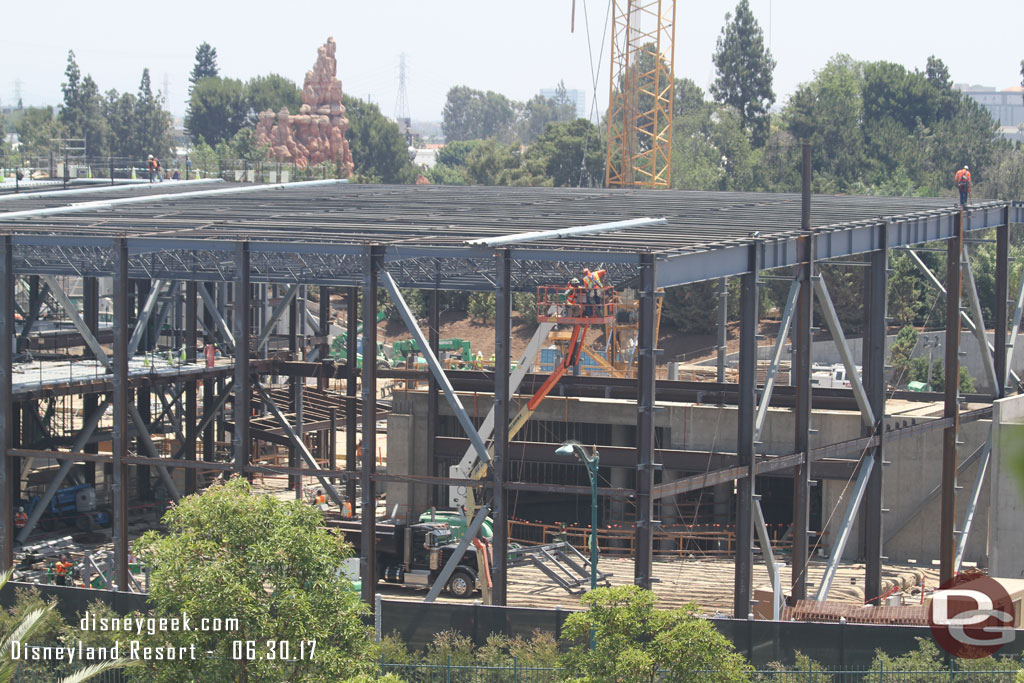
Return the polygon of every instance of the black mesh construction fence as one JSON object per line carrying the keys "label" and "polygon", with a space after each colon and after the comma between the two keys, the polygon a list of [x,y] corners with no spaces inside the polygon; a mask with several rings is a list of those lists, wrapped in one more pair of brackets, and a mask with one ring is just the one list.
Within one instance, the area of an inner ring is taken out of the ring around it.
{"label": "black mesh construction fence", "polygon": [[[918,649],[917,638],[933,640],[928,627],[827,623],[754,621],[714,618],[712,622],[754,666],[761,667],[773,661],[793,665],[797,651],[826,666],[861,668],[870,666],[878,649],[893,657]],[[384,635],[395,633],[413,650],[424,650],[436,633],[452,629],[470,638],[478,645],[483,645],[489,634],[496,633],[527,638],[536,630],[552,633],[557,639],[571,610],[484,606],[475,604],[430,603],[381,600],[380,606],[380,632]],[[1018,637],[999,651],[998,656],[1010,656],[1019,659],[1024,648],[1024,631],[1018,631]]]}
{"label": "black mesh construction fence", "polygon": [[146,594],[122,592],[46,584],[37,584],[9,581],[0,592],[0,606],[7,608],[14,604],[17,590],[28,589],[36,589],[47,602],[52,596],[57,598],[57,610],[68,623],[76,623],[79,615],[87,610],[89,604],[97,600],[104,602],[119,614],[123,615],[134,611],[145,612],[149,609]]}

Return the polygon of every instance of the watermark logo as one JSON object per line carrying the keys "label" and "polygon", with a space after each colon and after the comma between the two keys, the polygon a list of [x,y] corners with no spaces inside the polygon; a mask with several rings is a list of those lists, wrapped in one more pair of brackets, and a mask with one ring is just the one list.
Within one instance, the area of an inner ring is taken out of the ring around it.
{"label": "watermark logo", "polygon": [[984,575],[971,573],[960,575],[945,583],[934,593],[929,610],[929,624],[933,637],[942,648],[955,657],[969,659],[981,658],[992,655],[1005,645],[1013,641],[1015,616],[1012,600],[1000,583]]}

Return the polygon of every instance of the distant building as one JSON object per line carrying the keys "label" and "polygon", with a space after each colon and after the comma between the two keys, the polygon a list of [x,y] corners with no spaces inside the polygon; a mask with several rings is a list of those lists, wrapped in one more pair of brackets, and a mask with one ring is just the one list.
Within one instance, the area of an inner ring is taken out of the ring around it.
{"label": "distant building", "polygon": [[[575,105],[577,118],[587,118],[586,105],[586,92],[581,89],[567,89],[566,94],[569,100]],[[540,95],[546,98],[553,99],[557,96],[558,92],[556,88],[544,88],[540,90]]]}
{"label": "distant building", "polygon": [[1024,88],[1017,86],[998,91],[993,87],[963,84],[956,84],[954,87],[981,104],[999,124],[1001,135],[1011,139],[1024,140],[1024,132],[1021,127],[1024,126]]}

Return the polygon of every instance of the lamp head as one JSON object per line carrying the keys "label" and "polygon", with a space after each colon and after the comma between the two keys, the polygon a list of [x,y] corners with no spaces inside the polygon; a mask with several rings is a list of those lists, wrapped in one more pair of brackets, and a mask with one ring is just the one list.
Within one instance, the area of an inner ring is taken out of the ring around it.
{"label": "lamp head", "polygon": [[566,456],[574,454],[573,445],[569,443],[564,443],[563,445],[556,449],[555,454]]}

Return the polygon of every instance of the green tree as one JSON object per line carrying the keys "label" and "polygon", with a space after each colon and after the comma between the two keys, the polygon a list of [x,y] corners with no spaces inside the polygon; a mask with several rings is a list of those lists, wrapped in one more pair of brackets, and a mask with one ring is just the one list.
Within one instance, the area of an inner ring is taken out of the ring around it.
{"label": "green tree", "polygon": [[185,121],[185,127],[196,140],[201,138],[212,145],[222,141],[230,140],[245,123],[248,112],[245,89],[241,81],[234,79],[214,77],[204,77],[193,85]]}
{"label": "green tree", "polygon": [[545,130],[525,152],[525,158],[529,161],[536,160],[545,178],[549,178],[555,187],[593,187],[602,185],[604,172],[604,147],[602,143],[600,130],[586,119],[578,118],[568,122],[550,123]]}
{"label": "green tree", "polygon": [[547,98],[537,94],[523,105],[518,135],[523,144],[531,144],[544,133],[548,126],[552,124],[569,122],[576,118],[576,110],[575,105],[569,98],[563,81],[557,86],[555,98]]}
{"label": "green tree", "polygon": [[910,381],[910,362],[917,344],[918,334],[915,328],[909,325],[905,325],[900,330],[890,348],[890,358],[889,362],[892,367],[892,384],[901,386]]}
{"label": "green tree", "polygon": [[53,106],[29,107],[24,109],[20,118],[15,127],[19,137],[20,145],[20,153],[25,156],[33,156],[46,154],[53,149],[52,139],[61,136],[61,125],[54,115]]}
{"label": "green tree", "polygon": [[407,184],[415,182],[419,172],[410,160],[406,142],[395,123],[384,116],[377,105],[348,95],[343,95],[343,101],[349,120],[346,136],[350,146],[356,175],[369,181],[393,184]]}
{"label": "green tree", "polygon": [[97,84],[90,75],[82,76],[73,51],[69,50],[65,75],[66,81],[62,83],[63,101],[59,109],[59,119],[67,136],[73,138],[83,138],[89,155],[104,155],[108,153],[109,128],[103,114],[103,104]]}
{"label": "green tree", "polygon": [[112,88],[106,94],[104,102],[104,114],[111,132],[111,143],[110,152],[113,156],[130,158],[137,162],[145,158],[145,150],[139,137],[140,129],[136,118],[137,100],[136,96],[130,93],[119,93]]}
{"label": "green tree", "polygon": [[740,0],[733,15],[727,13],[721,35],[718,39],[713,57],[717,76],[711,88],[712,95],[716,101],[733,106],[740,112],[744,128],[750,132],[754,145],[759,148],[767,141],[769,129],[769,110],[775,99],[772,73],[776,64],[769,50],[765,47],[763,32],[753,15],[748,0]]}
{"label": "green tree", "polygon": [[301,103],[301,91],[293,81],[277,74],[272,73],[265,76],[257,76],[249,80],[245,87],[248,110],[248,121],[251,125],[255,125],[259,114],[264,111],[271,110],[276,114],[283,108],[287,108],[290,113],[298,113]]}
{"label": "green tree", "polygon": [[474,292],[469,295],[468,312],[471,318],[482,323],[494,322],[495,310],[495,294],[487,292]]}
{"label": "green tree", "polygon": [[171,116],[164,108],[163,96],[159,93],[155,95],[152,91],[149,69],[145,68],[142,74],[135,104],[134,116],[138,133],[135,137],[140,147],[138,154],[153,154],[158,158],[168,158],[172,150],[171,129]]}
{"label": "green tree", "polygon": [[[684,682],[735,682],[748,680],[753,670],[708,620],[701,618],[694,604],[671,610],[655,609],[656,598],[653,592],[631,585],[595,589],[585,594],[580,601],[590,609],[571,614],[564,625],[563,636],[575,643],[562,658],[568,673],[578,679],[598,683],[622,681],[639,682],[660,680],[659,671],[667,671],[669,680]],[[595,646],[590,647],[591,635]]]}
{"label": "green tree", "polygon": [[[177,617],[186,611],[195,624],[204,619],[238,619],[238,628],[232,632],[170,630],[156,634],[160,642],[179,647],[195,646],[200,652],[212,651],[216,655],[185,662],[162,662],[148,671],[156,681],[201,680],[281,681],[286,680],[341,680],[373,668],[376,663],[360,658],[367,650],[370,635],[359,617],[367,611],[339,567],[352,550],[339,534],[325,528],[321,511],[300,501],[283,501],[271,496],[253,494],[247,481],[237,478],[181,500],[162,518],[168,533],[147,532],[135,544],[135,552],[150,569],[150,599],[156,617]],[[275,659],[232,656],[232,642],[254,640],[261,655],[267,653],[267,637],[290,643],[292,663]],[[296,659],[300,642],[316,640],[315,658]]]}
{"label": "green tree", "polygon": [[195,55],[195,63],[189,77],[190,86],[189,93],[191,95],[192,90],[199,81],[205,78],[215,78],[219,76],[219,69],[217,65],[217,50],[205,41],[197,47]]}
{"label": "green tree", "polygon": [[464,86],[455,86],[449,90],[442,113],[442,130],[447,141],[496,138],[503,142],[510,142],[515,138],[516,110],[511,101],[503,95],[490,91],[484,92]]}

